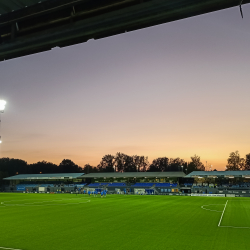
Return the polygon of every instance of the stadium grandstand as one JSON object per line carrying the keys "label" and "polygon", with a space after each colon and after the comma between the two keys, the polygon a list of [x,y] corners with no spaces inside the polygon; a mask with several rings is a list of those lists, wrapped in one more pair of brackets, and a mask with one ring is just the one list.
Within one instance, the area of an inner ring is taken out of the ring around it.
{"label": "stadium grandstand", "polygon": [[85,185],[80,177],[84,175],[83,173],[57,173],[55,174],[22,174],[4,178],[5,181],[9,181],[9,185],[4,185],[3,189],[6,191],[30,192],[71,192],[78,188],[83,188]]}
{"label": "stadium grandstand", "polygon": [[185,189],[190,190],[191,193],[198,194],[222,194],[229,197],[231,196],[242,197],[250,197],[250,171],[193,171],[185,177],[186,181],[180,188],[181,190]]}
{"label": "stadium grandstand", "polygon": [[[7,186],[6,184],[3,191],[24,192],[73,192],[77,190],[81,193],[84,190],[93,192],[97,190],[99,192],[102,190],[106,190],[112,193],[135,193],[142,194],[177,193],[179,192],[178,185],[185,176],[184,172],[126,172],[122,173],[118,172],[113,172],[111,173],[95,173],[85,174],[81,173],[55,174],[22,174],[4,178],[5,182],[9,182]],[[164,187],[167,189],[160,190]]]}
{"label": "stadium grandstand", "polygon": [[110,193],[123,194],[147,194],[170,195],[194,195],[198,196],[215,195],[250,197],[250,171],[195,171],[187,175],[182,172],[118,172],[96,173],[85,174],[83,173],[41,174],[31,174],[27,175],[21,174],[3,179],[9,184],[3,187],[3,191],[22,192],[74,192],[76,191],[81,193],[85,191],[98,192],[105,190]]}
{"label": "stadium grandstand", "polygon": [[181,179],[185,177],[185,173],[181,172],[122,172],[110,172],[108,173],[93,173],[87,174],[81,177],[87,183],[91,182],[91,184],[87,185],[86,188],[90,188],[90,191],[93,191],[96,187],[99,190],[105,189],[110,193],[114,193],[125,194],[123,193],[132,194],[161,194],[165,193],[165,189],[163,190],[157,185],[159,184],[167,186],[166,193],[179,193],[178,184]]}

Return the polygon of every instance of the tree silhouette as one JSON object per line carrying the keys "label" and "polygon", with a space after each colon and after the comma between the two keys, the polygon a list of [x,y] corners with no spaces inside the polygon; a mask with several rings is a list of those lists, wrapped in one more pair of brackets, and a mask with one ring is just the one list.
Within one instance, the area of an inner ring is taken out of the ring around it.
{"label": "tree silhouette", "polygon": [[133,158],[133,160],[135,164],[136,168],[138,172],[146,172],[149,165],[148,158],[149,157],[141,156],[134,155]]}
{"label": "tree silhouette", "polygon": [[68,159],[64,159],[59,165],[60,171],[62,173],[77,173],[82,172],[82,168],[81,168],[72,161]]}
{"label": "tree silhouette", "polygon": [[191,160],[190,165],[191,165],[193,164],[195,168],[194,172],[195,171],[205,171],[205,167],[201,161],[200,162],[200,157],[196,155],[195,154],[192,158],[191,156]]}
{"label": "tree silhouette", "polygon": [[172,158],[170,159],[169,164],[167,171],[182,171],[182,167],[186,168],[186,162],[182,159],[180,159],[179,157],[174,159]]}
{"label": "tree silhouette", "polygon": [[159,157],[161,158],[154,159],[152,163],[149,167],[148,171],[151,172],[161,172],[168,171],[169,159],[170,158],[164,157]]}
{"label": "tree silhouette", "polygon": [[110,155],[105,155],[102,159],[100,163],[101,164],[98,164],[97,168],[99,172],[114,172],[115,170],[114,171],[115,165],[115,158],[114,156],[109,154]]}
{"label": "tree silhouette", "polygon": [[58,173],[60,172],[60,168],[56,165],[52,163],[44,161],[43,161],[28,165],[28,171],[27,173],[31,174],[48,173]]}
{"label": "tree silhouette", "polygon": [[245,166],[245,170],[250,170],[250,153],[246,155]]}
{"label": "tree silhouette", "polygon": [[231,152],[228,159],[227,158],[228,164],[226,166],[227,169],[225,170],[229,171],[233,171],[240,170],[244,169],[245,163],[245,159],[240,157],[240,155],[238,151],[234,151],[236,152]]}
{"label": "tree silhouette", "polygon": [[0,172],[4,172],[8,173],[9,176],[14,175],[18,174],[17,173],[21,174],[23,173],[27,173],[28,171],[28,167],[27,162],[24,161],[19,159],[7,158],[1,158],[0,161]]}
{"label": "tree silhouette", "polygon": [[97,167],[91,166],[90,164],[86,164],[82,170],[85,174],[92,173],[97,173],[98,171]]}

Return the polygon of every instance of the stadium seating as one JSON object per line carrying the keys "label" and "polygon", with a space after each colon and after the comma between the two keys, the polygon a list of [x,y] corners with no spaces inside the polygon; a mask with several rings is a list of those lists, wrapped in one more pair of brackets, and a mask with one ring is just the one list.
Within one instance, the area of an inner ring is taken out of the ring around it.
{"label": "stadium seating", "polygon": [[52,186],[52,184],[41,184],[37,186],[41,187],[45,187]]}
{"label": "stadium seating", "polygon": [[109,182],[108,187],[119,187],[126,186],[126,183],[110,183]]}
{"label": "stadium seating", "polygon": [[37,187],[37,184],[17,184],[16,186],[16,190],[19,191],[25,191],[25,189],[29,187],[33,187],[33,188]]}
{"label": "stadium seating", "polygon": [[81,188],[85,186],[87,184],[85,183],[79,183],[81,182],[69,184],[65,184],[61,182],[54,181],[54,182],[39,183],[29,182],[30,183],[24,182],[16,185],[16,186],[17,191],[23,191],[27,190],[25,189],[31,187],[33,188],[42,187],[48,188],[46,187],[74,187]]}
{"label": "stadium seating", "polygon": [[134,183],[136,184],[132,185],[132,187],[151,187],[156,183]]}
{"label": "stadium seating", "polygon": [[169,183],[157,183],[156,182],[155,187],[177,187],[178,184],[176,183],[171,183],[173,184]]}
{"label": "stadium seating", "polygon": [[87,186],[89,187],[97,187],[104,186],[108,185],[108,183],[92,183]]}
{"label": "stadium seating", "polygon": [[77,188],[82,188],[87,184],[85,183],[79,183],[81,184],[76,184]]}
{"label": "stadium seating", "polygon": [[155,185],[155,187],[160,187],[158,188],[163,187],[176,187],[179,185],[176,183],[134,183],[136,184],[132,185],[132,187],[153,187],[151,186]]}
{"label": "stadium seating", "polygon": [[184,183],[184,186],[191,187],[192,187],[193,183]]}
{"label": "stadium seating", "polygon": [[219,184],[215,187],[222,188],[226,188],[235,189],[248,188],[250,187],[250,183],[246,182],[241,182],[243,183],[233,184],[227,183]]}
{"label": "stadium seating", "polygon": [[99,187],[100,186],[99,183],[92,183],[87,186],[89,187]]}

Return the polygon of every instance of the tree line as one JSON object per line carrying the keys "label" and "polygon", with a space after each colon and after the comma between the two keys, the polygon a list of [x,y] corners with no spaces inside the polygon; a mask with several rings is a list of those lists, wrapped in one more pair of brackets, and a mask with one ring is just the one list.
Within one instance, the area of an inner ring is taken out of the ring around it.
{"label": "tree line", "polygon": [[91,166],[90,164],[86,164],[83,168],[79,166],[69,159],[65,159],[58,165],[50,162],[44,161],[40,161],[36,163],[29,164],[25,161],[20,159],[6,158],[0,158],[0,182],[4,178],[18,174],[29,174],[52,173],[90,173],[113,172],[144,172],[148,171],[151,172],[174,171],[184,171],[185,173],[189,173],[196,170],[205,170],[205,168],[201,161],[199,156],[195,155],[191,157],[191,161],[187,163],[184,159],[176,158],[160,157],[153,160],[151,164],[148,162],[148,157],[135,155],[132,156],[119,152],[114,155],[108,154],[103,156],[100,162],[97,166]]}
{"label": "tree line", "polygon": [[199,156],[195,155],[191,157],[191,161],[187,162],[183,159],[179,158],[175,158],[161,157],[154,159],[150,165],[149,160],[148,162],[148,157],[135,155],[131,156],[119,152],[115,155],[105,155],[97,166],[93,166],[86,164],[83,169],[85,173],[110,172],[155,172],[178,171],[184,171],[185,173],[189,173],[196,170],[206,170],[203,164],[201,161]]}
{"label": "tree line", "polygon": [[42,161],[32,164],[27,164],[27,162],[23,160],[19,159],[7,158],[0,158],[0,184],[2,183],[2,179],[11,176],[19,174],[30,174],[51,173],[75,173],[82,172],[82,168],[77,165],[72,161],[68,159],[64,159],[59,165],[54,164],[50,162]]}
{"label": "tree line", "polygon": [[[179,158],[160,157],[155,159],[149,164],[148,157],[135,155],[132,156],[119,152],[114,155],[108,154],[102,157],[100,163],[96,166],[92,166],[88,163],[82,168],[69,159],[65,159],[58,165],[49,162],[43,161],[36,162],[38,163],[29,164],[25,161],[20,159],[6,158],[0,158],[0,183],[3,178],[19,174],[28,174],[51,173],[90,173],[113,172],[147,172],[183,171],[187,174],[193,171],[204,171],[205,167],[199,156],[195,155],[191,157],[189,163],[183,159]],[[240,157],[239,151],[231,152],[228,159],[227,158],[228,163],[226,166],[226,170],[250,170],[250,154],[247,154],[245,158]]]}

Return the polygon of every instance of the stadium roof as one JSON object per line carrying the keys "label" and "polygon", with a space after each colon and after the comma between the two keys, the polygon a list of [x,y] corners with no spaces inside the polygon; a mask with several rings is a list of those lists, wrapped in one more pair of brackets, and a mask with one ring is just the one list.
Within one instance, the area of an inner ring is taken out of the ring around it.
{"label": "stadium roof", "polygon": [[19,10],[30,6],[36,4],[46,1],[46,0],[12,0],[4,0],[0,2],[0,15],[3,14]]}
{"label": "stadium roof", "polygon": [[85,42],[91,39],[99,39],[140,29],[199,15],[249,3],[250,0],[199,0],[119,0],[0,0],[0,61],[50,50],[56,47],[63,47]]}
{"label": "stadium roof", "polygon": [[6,180],[37,180],[44,179],[42,180],[49,179],[73,179],[80,178],[85,174],[83,173],[58,173],[54,174],[22,174],[9,177],[3,179]]}
{"label": "stadium roof", "polygon": [[87,174],[79,178],[145,178],[143,177],[150,178],[155,178],[160,177],[158,178],[169,177],[184,177],[185,175],[185,173],[181,172],[122,172],[111,172],[107,173],[93,173]]}
{"label": "stadium roof", "polygon": [[238,177],[249,177],[250,179],[250,171],[194,171],[192,172],[186,176],[187,178],[190,177],[222,177],[226,178]]}

